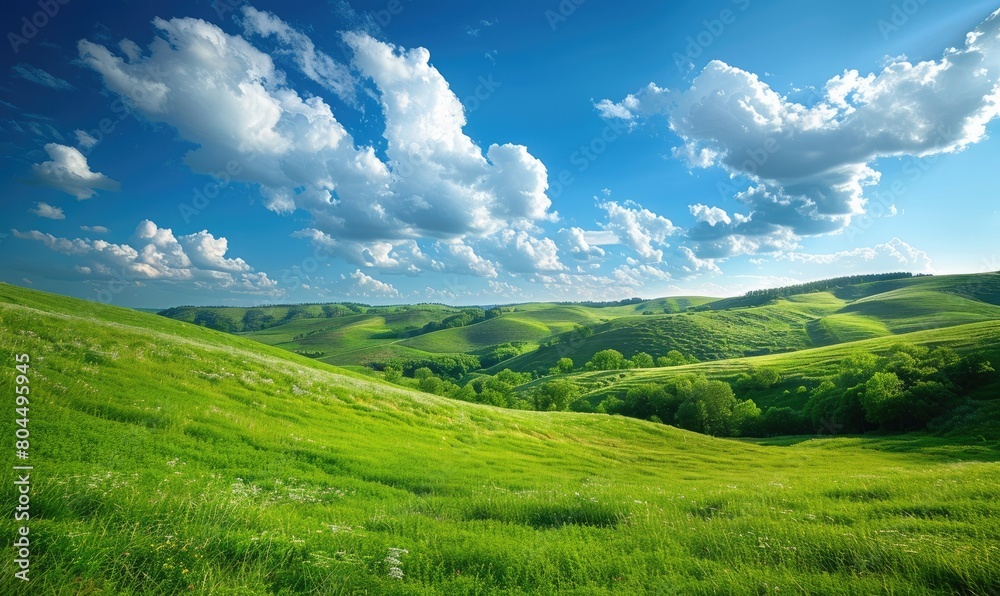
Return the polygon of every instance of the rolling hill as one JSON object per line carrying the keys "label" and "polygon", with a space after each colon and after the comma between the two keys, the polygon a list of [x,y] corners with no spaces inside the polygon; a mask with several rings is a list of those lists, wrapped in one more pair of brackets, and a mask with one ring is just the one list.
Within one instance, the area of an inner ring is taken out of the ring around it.
{"label": "rolling hill", "polygon": [[[618,417],[502,410],[411,392],[261,343],[178,321],[0,284],[0,350],[12,373],[15,353],[31,355],[31,585],[13,579],[13,558],[4,557],[0,591],[6,594],[71,593],[107,594],[198,593],[232,594],[349,593],[410,594],[867,593],[988,593],[1000,584],[1000,449],[973,436],[828,438],[752,442],[715,439],[651,423]],[[0,374],[0,391],[13,395],[14,374]],[[3,437],[14,436],[14,416],[0,422]],[[0,524],[7,537],[17,531],[9,515]],[[12,503],[14,485],[5,483],[4,498]]]}
{"label": "rolling hill", "polygon": [[[518,343],[521,354],[493,365],[490,360],[483,372],[493,374],[505,368],[544,375],[561,358],[570,357],[579,368],[601,349],[616,349],[628,357],[642,351],[659,357],[674,349],[703,361],[774,354],[913,332],[1000,319],[1000,273],[970,275],[936,276],[892,276],[888,279],[844,278],[728,299],[672,298],[604,304],[529,303],[504,306],[502,316],[468,325],[425,332],[425,325],[438,324],[464,309],[439,305],[375,307],[353,304],[287,306],[252,309],[181,307],[162,312],[165,316],[242,333],[254,339],[340,366],[377,368],[394,359],[432,359],[437,356],[468,354],[486,357],[503,344]],[[239,331],[249,309],[257,311],[256,317],[271,317],[267,328]]]}
{"label": "rolling hill", "polygon": [[565,333],[537,350],[498,365],[491,372],[507,367],[517,371],[546,371],[562,357],[570,357],[579,367],[602,349],[616,349],[628,357],[642,351],[658,357],[673,349],[702,360],[715,360],[787,352],[865,339],[1000,319],[1000,273],[934,277],[924,276],[849,285],[827,291],[782,296],[754,306],[732,305],[722,309],[724,300],[708,303],[696,311],[666,315],[621,317],[594,327],[588,337]]}

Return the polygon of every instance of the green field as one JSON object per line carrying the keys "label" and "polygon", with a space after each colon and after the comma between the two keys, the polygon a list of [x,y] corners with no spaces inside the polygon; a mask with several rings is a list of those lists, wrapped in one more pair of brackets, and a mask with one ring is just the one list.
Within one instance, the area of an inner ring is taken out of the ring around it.
{"label": "green field", "polygon": [[[664,384],[675,378],[687,375],[700,375],[733,383],[741,373],[749,372],[754,368],[773,368],[781,373],[781,382],[767,391],[746,393],[743,397],[752,398],[762,409],[771,406],[801,408],[807,396],[794,393],[799,386],[813,388],[823,379],[833,374],[842,361],[850,355],[859,352],[884,353],[902,342],[920,346],[934,347],[945,346],[962,353],[976,352],[985,354],[992,362],[1000,362],[1000,320],[977,323],[858,341],[782,354],[721,360],[681,366],[613,371],[584,372],[572,375],[573,381],[586,390],[583,396],[595,405],[609,395],[623,395],[630,389],[646,383]],[[1000,378],[990,385],[981,389],[976,397],[990,399],[1000,396]],[[547,381],[541,378],[518,388],[524,393]]]}
{"label": "green field", "polygon": [[[1000,448],[976,434],[879,436],[742,441],[715,439],[661,425],[619,417],[503,410],[412,392],[250,340],[146,314],[0,285],[0,352],[12,373],[15,353],[31,355],[31,584],[14,581],[12,557],[4,557],[0,592],[7,594],[292,594],[722,594],[803,593],[856,594],[993,594],[1000,580]],[[961,328],[940,340],[972,345],[997,339],[995,323]],[[836,354],[828,347],[820,359],[809,353],[768,357],[804,374]],[[3,394],[13,395],[13,374],[0,374]],[[13,415],[0,424],[5,437],[14,434]],[[13,520],[4,516],[4,535],[14,536]],[[13,484],[4,485],[4,502],[13,503]]]}
{"label": "green field", "polygon": [[[180,307],[162,313],[190,323],[207,314],[224,321],[221,325],[263,342],[340,366],[379,368],[394,359],[426,359],[440,355],[473,354],[485,357],[502,344],[519,343],[524,354],[483,368],[492,375],[505,368],[544,375],[561,358],[570,357],[579,368],[597,352],[611,347],[629,357],[642,351],[659,357],[674,349],[703,361],[773,354],[926,330],[1000,319],[1000,273],[956,276],[922,276],[861,283],[847,282],[818,291],[714,300],[696,297],[667,298],[610,305],[534,303],[504,306],[502,317],[460,327],[421,333],[420,328],[461,312],[459,308],[436,305],[373,307],[362,305],[318,305],[261,307],[255,310],[274,319],[273,327],[240,332],[240,324],[249,309],[220,307]],[[575,333],[579,327],[587,327],[588,336]]]}

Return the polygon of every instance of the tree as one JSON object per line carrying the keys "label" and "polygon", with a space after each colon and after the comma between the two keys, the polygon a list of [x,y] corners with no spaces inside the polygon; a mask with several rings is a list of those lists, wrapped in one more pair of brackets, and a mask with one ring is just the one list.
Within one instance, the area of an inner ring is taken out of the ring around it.
{"label": "tree", "polygon": [[640,385],[629,390],[625,397],[621,413],[627,416],[642,419],[648,419],[652,416],[660,414],[656,408],[665,402],[667,397],[666,393],[660,385],[649,383]]}
{"label": "tree", "polygon": [[225,332],[234,332],[234,326],[233,321],[215,311],[202,310],[198,312],[194,319],[194,324]]}
{"label": "tree", "polygon": [[751,375],[751,383],[754,388],[762,390],[770,388],[777,384],[781,381],[781,375],[776,369],[768,367],[760,367],[752,370]]}
{"label": "tree", "polygon": [[434,376],[433,372],[430,368],[426,367],[422,367],[415,370],[413,374],[414,378],[418,380],[423,380]]}
{"label": "tree", "polygon": [[596,413],[616,414],[620,414],[624,403],[621,399],[612,396],[602,400],[596,409]]}
{"label": "tree", "polygon": [[567,409],[569,405],[576,397],[579,391],[576,385],[565,379],[560,379],[547,382],[539,386],[532,394],[532,401],[534,409],[540,411],[563,411]]}
{"label": "tree", "polygon": [[260,309],[253,308],[246,311],[242,319],[242,331],[256,331],[261,330],[273,325],[275,321],[274,317],[266,313]]}
{"label": "tree", "polygon": [[864,385],[864,392],[862,396],[862,403],[868,420],[886,427],[895,426],[900,419],[901,411],[906,405],[902,395],[906,384],[893,372],[876,372]]}
{"label": "tree", "polygon": [[730,423],[733,436],[757,436],[760,432],[762,413],[759,407],[751,400],[745,400],[735,405]]}
{"label": "tree", "polygon": [[779,408],[771,407],[764,414],[760,422],[760,432],[765,436],[791,435],[802,434],[805,430],[805,418],[803,414],[788,407],[783,407]]}
{"label": "tree", "polygon": [[660,357],[657,361],[658,366],[662,366],[667,367],[685,365],[688,361],[680,351],[676,350],[669,350],[666,356]]}
{"label": "tree", "polygon": [[422,391],[434,394],[442,394],[443,390],[443,383],[441,379],[433,375],[420,378],[418,388]]}
{"label": "tree", "polygon": [[556,364],[556,368],[560,373],[567,374],[572,373],[575,367],[572,359],[567,357],[563,357],[558,360]]}
{"label": "tree", "polygon": [[679,425],[689,430],[715,436],[728,436],[731,432],[730,424],[734,408],[737,402],[734,394],[729,384],[722,381],[709,381],[704,377],[698,377],[692,384],[683,387],[683,402],[678,409],[676,417]]}
{"label": "tree", "polygon": [[389,365],[384,368],[384,376],[386,381],[393,383],[397,383],[402,377],[402,371],[400,367]]}
{"label": "tree", "polygon": [[957,397],[948,386],[938,381],[931,380],[918,382],[906,390],[902,398],[905,403],[905,407],[900,413],[899,425],[905,430],[918,430],[924,428],[930,421],[952,409],[957,404]]}
{"label": "tree", "polygon": [[650,354],[643,352],[638,352],[630,359],[632,367],[637,368],[652,368],[654,365],[654,360]]}
{"label": "tree", "polygon": [[850,355],[843,360],[838,367],[837,384],[845,389],[856,385],[865,383],[877,370],[879,362],[877,356],[871,353],[859,352]]}
{"label": "tree", "polygon": [[585,366],[587,370],[595,371],[608,370],[617,370],[625,368],[626,364],[626,360],[622,354],[616,350],[612,349],[607,349],[597,352]]}

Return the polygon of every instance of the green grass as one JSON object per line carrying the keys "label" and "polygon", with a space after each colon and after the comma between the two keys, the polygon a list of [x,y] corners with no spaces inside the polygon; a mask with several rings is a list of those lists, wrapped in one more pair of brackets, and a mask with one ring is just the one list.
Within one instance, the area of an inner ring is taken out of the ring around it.
{"label": "green grass", "polygon": [[[504,316],[464,328],[453,328],[400,340],[399,332],[444,319],[458,310],[440,305],[372,307],[367,314],[301,319],[247,335],[257,340],[341,365],[364,366],[397,357],[421,358],[464,353],[486,354],[502,342],[526,342],[528,352],[484,371],[491,374],[506,368],[524,372],[548,371],[561,357],[570,357],[580,367],[598,351],[612,347],[628,357],[640,351],[658,356],[674,349],[706,361],[777,353],[992,320],[1000,320],[1000,273],[971,275],[917,277],[851,285],[829,292],[813,292],[762,303],[758,297],[717,300],[697,297],[665,298],[624,305],[598,307],[579,304],[533,303],[506,306]],[[245,308],[174,309],[173,315],[191,322],[200,310],[208,310],[237,322],[242,319]],[[589,338],[574,337],[572,330],[581,324],[595,331]],[[288,312],[288,306],[264,308],[278,320]],[[322,314],[322,305],[303,307],[314,315]]]}
{"label": "green grass", "polygon": [[464,327],[448,329],[401,341],[401,345],[428,352],[447,353],[467,353],[476,352],[500,344],[517,341],[534,343],[552,334],[550,327],[534,321],[527,321],[512,317],[501,317]]}
{"label": "green grass", "polygon": [[[170,594],[184,592],[223,594],[640,594],[882,593],[891,594],[989,594],[1000,582],[1000,450],[976,437],[825,438],[759,442],[718,440],[654,424],[617,417],[499,410],[402,390],[249,340],[131,311],[0,285],[0,359],[11,370],[13,353],[31,354],[32,584],[13,581],[12,556],[3,557],[0,594]],[[997,330],[981,323],[964,333],[970,343]],[[12,395],[13,375],[0,372],[0,392]],[[12,415],[0,422],[3,437],[13,436]],[[3,516],[2,532],[13,537],[11,516]],[[12,484],[3,489],[5,503],[13,502]]]}
{"label": "green grass", "polygon": [[[741,399],[751,398],[762,408],[777,406],[801,407],[808,396],[795,393],[796,389],[803,385],[810,389],[818,385],[821,380],[834,374],[842,361],[851,354],[861,351],[884,353],[902,342],[931,347],[946,346],[961,353],[982,352],[994,362],[1000,362],[1000,320],[875,338],[781,354],[703,362],[698,364],[673,367],[578,373],[568,376],[586,391],[585,397],[595,405],[608,396],[623,396],[630,388],[647,383],[664,384],[678,376],[695,374],[733,383],[738,376],[754,367],[766,367],[775,369],[782,375],[782,381],[773,389],[740,395]],[[981,391],[980,397],[991,398],[999,394],[1000,384],[995,383]],[[540,379],[517,388],[525,393],[547,379]],[[792,395],[783,395],[787,389]]]}

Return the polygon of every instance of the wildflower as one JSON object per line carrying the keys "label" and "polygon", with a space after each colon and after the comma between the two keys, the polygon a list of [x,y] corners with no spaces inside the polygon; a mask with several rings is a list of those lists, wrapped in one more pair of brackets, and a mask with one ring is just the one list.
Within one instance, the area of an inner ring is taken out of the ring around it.
{"label": "wildflower", "polygon": [[400,548],[389,548],[384,561],[389,567],[388,576],[394,579],[403,579],[404,574],[401,568],[402,563],[401,558],[403,555],[408,554],[408,550]]}

